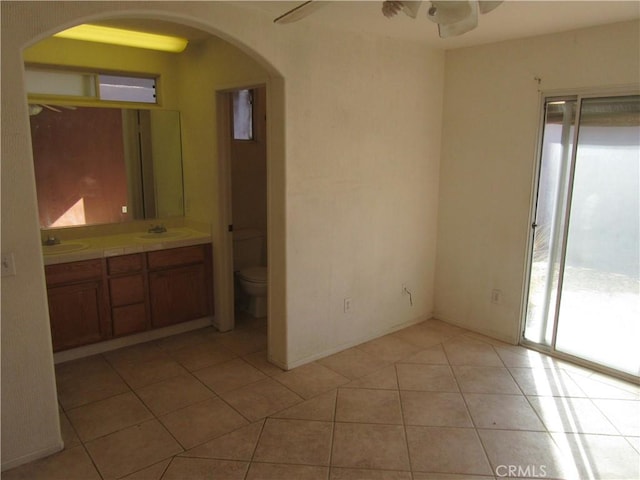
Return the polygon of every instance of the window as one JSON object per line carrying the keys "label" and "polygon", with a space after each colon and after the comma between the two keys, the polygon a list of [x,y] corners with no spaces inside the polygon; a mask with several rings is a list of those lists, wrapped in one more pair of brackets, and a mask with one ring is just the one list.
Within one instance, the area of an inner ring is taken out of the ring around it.
{"label": "window", "polygon": [[97,96],[95,85],[95,75],[73,72],[27,69],[25,77],[27,93],[32,94],[53,95],[96,98]]}
{"label": "window", "polygon": [[54,69],[26,68],[26,80],[27,94],[34,96],[41,96],[70,97],[74,99],[142,103],[157,104],[156,77],[148,77],[121,75],[113,75],[104,73],[60,71]]}
{"label": "window", "polygon": [[150,78],[120,76],[107,75],[99,74],[99,91],[101,100],[118,101],[146,103],[156,103],[156,78]]}
{"label": "window", "polygon": [[233,109],[233,140],[253,140],[253,90],[244,89],[242,90],[234,91],[232,95]]}

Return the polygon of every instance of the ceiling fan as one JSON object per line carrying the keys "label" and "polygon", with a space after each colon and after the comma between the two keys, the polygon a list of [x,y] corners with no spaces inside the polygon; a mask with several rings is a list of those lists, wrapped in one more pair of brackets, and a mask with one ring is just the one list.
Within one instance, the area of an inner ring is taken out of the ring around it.
{"label": "ceiling fan", "polygon": [[40,113],[45,109],[58,113],[62,113],[61,108],[69,110],[74,110],[77,108],[73,106],[59,105],[55,107],[50,105],[44,104],[29,104],[29,115],[32,116],[38,115]]}
{"label": "ceiling fan", "polygon": [[[444,38],[461,35],[475,28],[478,23],[478,15],[487,13],[498,7],[503,1],[477,0],[433,0],[428,2],[409,0],[387,0],[382,2],[382,12],[385,17],[390,18],[401,12],[414,19],[417,17],[419,9],[423,3],[429,3],[427,18],[437,24],[440,38]],[[274,23],[282,24],[295,22],[309,15],[327,4],[328,2],[309,0],[300,4],[274,19]]]}

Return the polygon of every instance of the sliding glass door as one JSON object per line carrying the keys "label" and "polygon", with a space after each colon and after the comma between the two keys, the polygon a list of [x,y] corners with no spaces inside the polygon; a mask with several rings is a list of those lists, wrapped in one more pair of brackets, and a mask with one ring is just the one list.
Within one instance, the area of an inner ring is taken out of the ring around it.
{"label": "sliding glass door", "polygon": [[576,97],[550,98],[546,100],[535,217],[532,227],[533,243],[524,335],[524,341],[635,376],[640,376],[640,242],[640,96],[586,98]]}

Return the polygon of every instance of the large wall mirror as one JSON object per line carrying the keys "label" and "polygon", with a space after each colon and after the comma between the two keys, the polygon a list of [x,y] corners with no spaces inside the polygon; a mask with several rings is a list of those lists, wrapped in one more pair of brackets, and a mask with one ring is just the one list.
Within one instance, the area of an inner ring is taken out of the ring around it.
{"label": "large wall mirror", "polygon": [[30,104],[30,121],[40,224],[41,228],[47,228],[116,223],[137,220],[184,216],[184,201],[180,125],[180,112],[163,110],[145,110],[36,104]]}

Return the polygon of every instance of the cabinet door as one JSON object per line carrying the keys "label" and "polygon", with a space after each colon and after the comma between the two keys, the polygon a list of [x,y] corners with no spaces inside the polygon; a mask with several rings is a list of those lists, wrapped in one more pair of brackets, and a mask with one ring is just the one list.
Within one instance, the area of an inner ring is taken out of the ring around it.
{"label": "cabinet door", "polygon": [[152,323],[153,327],[159,327],[201,318],[209,314],[210,310],[208,291],[208,284],[205,265],[200,264],[149,273],[149,283]]}
{"label": "cabinet door", "polygon": [[139,304],[135,304],[118,307],[112,309],[112,320],[113,336],[116,337],[122,336],[144,331],[147,329],[147,315],[144,302]]}
{"label": "cabinet door", "polygon": [[53,346],[54,351],[71,348],[100,341],[108,337],[108,332],[103,319],[103,298],[102,284],[99,280],[72,285],[53,287],[48,288],[48,298]]}

